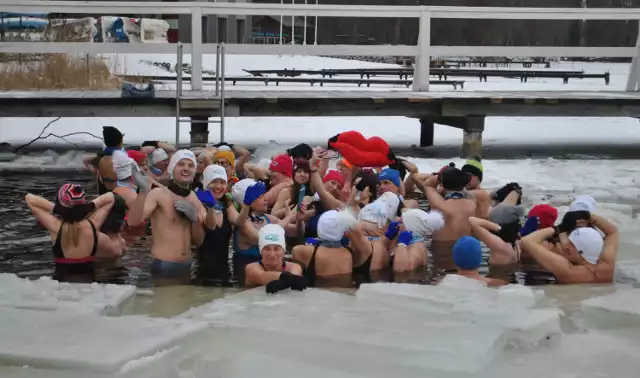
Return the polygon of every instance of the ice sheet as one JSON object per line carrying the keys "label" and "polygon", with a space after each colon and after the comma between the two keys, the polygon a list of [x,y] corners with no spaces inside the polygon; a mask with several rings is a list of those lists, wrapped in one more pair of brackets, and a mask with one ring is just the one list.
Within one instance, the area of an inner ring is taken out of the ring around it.
{"label": "ice sheet", "polygon": [[100,284],[96,283],[88,284],[63,283],[44,277],[34,280],[22,279],[13,274],[0,274],[0,307],[8,307],[39,310],[72,310],[81,312],[108,313],[116,311],[118,307],[135,294],[136,290],[135,286],[127,285]]}
{"label": "ice sheet", "polygon": [[13,365],[28,365],[32,367],[83,370],[97,372],[114,372],[130,361],[153,355],[162,350],[174,347],[183,339],[207,328],[207,323],[181,319],[167,319],[142,316],[108,317],[85,313],[68,313],[5,308],[2,311],[2,326],[0,326],[0,360]]}
{"label": "ice sheet", "polygon": [[611,294],[592,298],[582,301],[582,307],[584,318],[590,326],[605,329],[610,328],[630,326],[637,327],[640,321],[640,289],[631,289],[627,290],[621,290]]}
{"label": "ice sheet", "polygon": [[[467,321],[462,321],[448,317],[428,317],[414,311],[399,311],[391,306],[371,305],[352,296],[315,289],[309,289],[304,292],[284,292],[274,296],[266,294],[262,287],[234,295],[191,310],[183,315],[188,318],[209,321],[225,340],[234,340],[239,349],[254,348],[259,351],[274,349],[285,350],[303,360],[324,354],[330,360],[344,363],[369,365],[385,364],[386,360],[381,360],[379,356],[385,356],[403,366],[427,368],[449,371],[475,372],[492,360],[503,332],[503,327],[492,325],[476,326]],[[462,361],[460,355],[466,356]]]}
{"label": "ice sheet", "polygon": [[357,292],[358,300],[380,306],[388,306],[398,311],[408,311],[428,317],[445,317],[468,323],[480,328],[484,326],[500,327],[504,330],[503,340],[507,345],[525,348],[559,339],[561,334],[559,312],[555,309],[546,309],[536,310],[532,309],[544,296],[543,292],[533,290],[521,285],[510,285],[495,289],[488,288],[480,282],[451,274],[438,286],[389,283],[363,284]]}

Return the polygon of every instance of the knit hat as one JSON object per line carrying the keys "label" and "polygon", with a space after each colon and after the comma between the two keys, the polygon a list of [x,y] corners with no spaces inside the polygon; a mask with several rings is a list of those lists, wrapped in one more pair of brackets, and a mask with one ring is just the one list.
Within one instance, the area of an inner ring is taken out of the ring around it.
{"label": "knit hat", "polygon": [[586,261],[592,264],[596,264],[603,250],[604,242],[603,238],[599,232],[592,228],[588,227],[581,227],[574,230],[569,236],[569,240],[575,247]]}
{"label": "knit hat", "polygon": [[235,168],[235,154],[231,151],[218,150],[215,155],[215,160],[222,159],[228,161],[231,166]]}
{"label": "knit hat", "polygon": [[218,179],[223,179],[226,185],[227,181],[227,174],[225,169],[221,166],[213,164],[213,165],[207,166],[203,172],[202,184],[205,189],[212,181]]}
{"label": "knit hat", "polygon": [[184,159],[187,159],[192,161],[195,167],[197,167],[197,163],[196,158],[193,152],[185,149],[182,149],[175,152],[171,158],[170,162],[168,166],[168,171],[169,175],[173,180],[174,175],[174,171],[176,166],[178,162]]}
{"label": "knit hat", "polygon": [[529,212],[527,216],[528,218],[535,217],[539,218],[539,229],[553,227],[558,217],[558,210],[552,206],[547,204],[539,204],[532,207]]}
{"label": "knit hat", "polygon": [[483,177],[483,172],[484,168],[481,162],[481,158],[479,156],[475,156],[472,158],[467,160],[461,170],[470,174],[477,177],[480,182],[482,181]]}
{"label": "knit hat", "polygon": [[343,187],[345,183],[345,179],[343,175],[338,171],[336,170],[331,170],[326,173],[326,174],[323,179],[323,183],[325,183],[329,181],[335,181],[341,186],[339,187]]}
{"label": "knit hat", "polygon": [[270,172],[276,172],[291,178],[293,173],[293,163],[291,159],[288,155],[279,155],[274,157],[269,168]]}
{"label": "knit hat", "polygon": [[455,264],[459,269],[466,270],[473,270],[478,268],[482,262],[482,251],[480,241],[473,237],[469,236],[463,236],[457,240],[453,247],[453,259]]}
{"label": "knit hat", "polygon": [[70,208],[75,206],[85,204],[85,194],[84,189],[80,185],[68,183],[61,186],[58,191],[56,199],[57,203],[66,208]]}
{"label": "knit hat", "polygon": [[307,160],[311,159],[313,155],[313,150],[308,144],[302,143],[301,143],[290,149],[286,150],[287,154],[293,159],[300,158]]}
{"label": "knit hat", "polygon": [[326,241],[341,241],[347,231],[357,223],[357,221],[351,213],[347,211],[341,211],[331,210],[323,213],[318,220],[317,229],[317,233],[319,238]]}
{"label": "knit hat", "polygon": [[116,128],[112,126],[103,126],[103,136],[104,142],[107,147],[116,147],[122,144],[124,135]]}
{"label": "knit hat", "polygon": [[389,181],[393,183],[396,187],[400,187],[401,185],[401,181],[400,172],[395,169],[387,168],[382,170],[378,176],[379,183],[380,182],[385,181]]}
{"label": "knit hat", "polygon": [[494,223],[501,225],[509,224],[514,223],[520,223],[524,215],[524,208],[521,206],[516,206],[508,204],[501,203],[492,209],[489,215],[489,220]]}
{"label": "knit hat", "polygon": [[277,245],[281,246],[283,250],[286,250],[285,234],[285,230],[279,225],[275,224],[268,224],[259,230],[258,240],[260,252],[265,246],[272,245]]}

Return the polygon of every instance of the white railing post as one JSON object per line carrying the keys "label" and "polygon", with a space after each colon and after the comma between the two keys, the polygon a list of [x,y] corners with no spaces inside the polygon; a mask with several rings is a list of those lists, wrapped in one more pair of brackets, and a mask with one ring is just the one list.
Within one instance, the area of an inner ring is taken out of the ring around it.
{"label": "white railing post", "polygon": [[636,47],[636,55],[632,58],[632,62],[627,80],[626,91],[638,91],[640,84],[640,42],[640,21],[639,24],[639,30],[637,38]]}
{"label": "white railing post", "polygon": [[428,9],[421,11],[419,22],[418,51],[415,61],[413,81],[413,91],[428,91],[430,75],[429,71],[430,67],[430,42],[431,20],[431,15]]}
{"label": "white railing post", "polygon": [[192,68],[191,73],[191,90],[202,91],[202,72],[203,68],[202,39],[202,8],[198,7],[191,8],[192,25],[191,49],[192,47],[191,56],[191,64]]}

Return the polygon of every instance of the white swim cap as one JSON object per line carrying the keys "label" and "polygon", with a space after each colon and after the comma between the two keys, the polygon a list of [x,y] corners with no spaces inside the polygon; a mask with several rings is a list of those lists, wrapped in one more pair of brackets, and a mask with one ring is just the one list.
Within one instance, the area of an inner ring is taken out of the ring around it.
{"label": "white swim cap", "polygon": [[256,183],[256,180],[252,179],[244,179],[239,181],[234,184],[231,190],[231,194],[234,201],[239,204],[242,204],[243,202],[246,191],[250,186]]}
{"label": "white swim cap", "polygon": [[151,166],[152,166],[162,161],[169,159],[168,153],[163,149],[161,148],[156,148],[151,154],[149,158],[149,162]]}
{"label": "white swim cap", "polygon": [[596,230],[590,227],[581,227],[574,230],[568,237],[570,241],[580,253],[586,261],[592,264],[596,264],[603,250],[604,240],[600,233]]}
{"label": "white swim cap", "polygon": [[272,162],[270,159],[261,159],[256,165],[257,168],[261,169],[268,170]]}
{"label": "white swim cap", "polygon": [[286,250],[285,234],[285,230],[279,225],[275,224],[269,224],[260,229],[258,238],[259,240],[259,246],[260,252],[266,245],[277,245],[281,246],[283,250]]}

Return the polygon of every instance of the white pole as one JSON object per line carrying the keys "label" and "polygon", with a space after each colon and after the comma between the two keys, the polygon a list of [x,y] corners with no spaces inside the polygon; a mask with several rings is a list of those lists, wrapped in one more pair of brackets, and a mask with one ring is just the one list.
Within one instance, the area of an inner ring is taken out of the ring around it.
{"label": "white pole", "polygon": [[[304,29],[303,40],[303,44],[306,45],[307,43],[307,17],[305,13],[304,20]],[[305,0],[305,5],[307,5],[307,0]]]}
{"label": "white pole", "polygon": [[[295,44],[295,16],[292,16],[291,21],[292,24],[291,29],[291,39],[292,39],[291,43],[292,45]],[[294,5],[295,4],[295,0],[292,0],[292,5]]]}
{"label": "white pole", "polygon": [[[314,31],[315,35],[314,40],[314,45],[317,45],[318,37],[318,18],[319,17],[315,16],[315,24]],[[316,5],[318,5],[318,1],[320,0],[316,0]]]}
{"label": "white pole", "polygon": [[[279,43],[281,46],[283,43],[282,37],[283,31],[283,17],[281,14],[280,18],[280,22]],[[285,4],[284,3],[284,0],[281,0],[281,5]]]}

